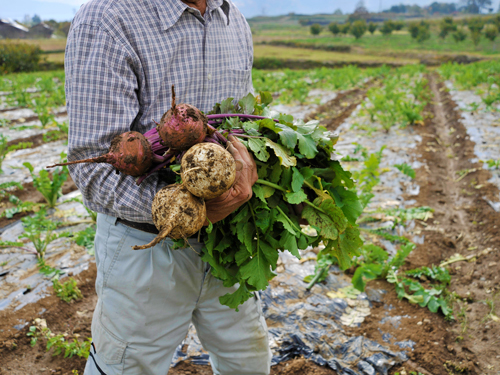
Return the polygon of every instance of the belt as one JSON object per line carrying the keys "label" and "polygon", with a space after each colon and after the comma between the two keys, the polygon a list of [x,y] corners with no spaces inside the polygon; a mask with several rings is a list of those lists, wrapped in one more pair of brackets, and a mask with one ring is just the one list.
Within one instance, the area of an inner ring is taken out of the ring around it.
{"label": "belt", "polygon": [[119,218],[117,218],[116,222],[132,228],[140,230],[149,233],[157,235],[159,232],[155,225],[148,223],[144,223],[134,222]]}

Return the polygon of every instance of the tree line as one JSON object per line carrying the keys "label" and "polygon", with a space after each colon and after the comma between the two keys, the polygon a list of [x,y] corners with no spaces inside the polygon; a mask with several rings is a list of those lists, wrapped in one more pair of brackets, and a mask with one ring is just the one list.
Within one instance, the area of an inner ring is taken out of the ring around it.
{"label": "tree line", "polygon": [[[404,21],[387,20],[380,24],[372,22],[367,23],[365,20],[357,20],[353,22],[339,23],[333,22],[328,25],[328,31],[335,36],[347,35],[349,34],[359,39],[368,32],[374,34],[377,29],[385,36],[389,36],[395,31],[401,30],[406,27],[412,38],[421,43],[431,38],[431,23],[424,20],[405,23]],[[445,17],[440,20],[438,27],[439,31],[438,36],[444,40],[450,34],[456,42],[461,42],[465,40],[469,37],[475,45],[478,45],[482,36],[493,42],[499,34],[500,24],[500,14],[492,18],[475,17],[462,20],[457,22],[451,17]],[[310,31],[312,35],[319,35],[324,29],[323,25],[317,24],[310,25]]]}

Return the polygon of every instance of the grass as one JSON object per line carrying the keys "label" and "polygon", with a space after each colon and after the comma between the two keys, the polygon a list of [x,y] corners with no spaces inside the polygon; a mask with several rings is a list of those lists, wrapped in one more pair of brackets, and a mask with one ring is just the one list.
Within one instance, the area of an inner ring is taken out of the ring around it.
{"label": "grass", "polygon": [[347,62],[368,62],[391,63],[417,63],[420,61],[416,59],[410,59],[371,55],[372,54],[345,53],[341,53],[329,51],[317,50],[313,50],[302,48],[294,48],[266,45],[254,45],[254,57],[259,58],[263,57],[281,59],[303,60],[318,61]]}

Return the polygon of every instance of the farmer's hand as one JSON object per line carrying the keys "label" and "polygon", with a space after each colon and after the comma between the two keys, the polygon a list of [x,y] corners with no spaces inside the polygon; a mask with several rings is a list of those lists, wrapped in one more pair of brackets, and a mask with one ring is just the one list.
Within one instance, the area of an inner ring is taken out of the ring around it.
{"label": "farmer's hand", "polygon": [[[252,198],[252,186],[258,179],[256,163],[246,148],[239,140],[232,136],[229,136],[228,149],[236,161],[237,169],[235,182],[230,189],[219,197],[206,201],[207,215],[208,219],[213,223],[222,220]],[[208,225],[208,221],[204,224]]]}

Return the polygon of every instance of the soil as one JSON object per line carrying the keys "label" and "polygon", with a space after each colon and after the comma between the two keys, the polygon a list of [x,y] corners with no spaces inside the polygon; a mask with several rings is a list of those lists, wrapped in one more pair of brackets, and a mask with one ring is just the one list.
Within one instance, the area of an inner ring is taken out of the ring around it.
{"label": "soil", "polygon": [[[417,172],[416,180],[421,188],[417,201],[417,206],[429,206],[435,210],[434,217],[426,222],[417,221],[417,225],[425,237],[425,243],[418,246],[409,256],[405,268],[436,265],[458,253],[471,260],[452,263],[450,267],[452,278],[449,290],[454,293],[454,321],[447,321],[440,315],[397,298],[393,285],[383,280],[371,281],[367,287],[386,290],[383,303],[373,303],[371,313],[359,328],[343,328],[348,332],[383,342],[382,332],[391,335],[391,342],[410,340],[417,344],[408,352],[410,360],[391,369],[390,374],[415,371],[425,375],[482,374],[489,375],[498,374],[500,366],[500,323],[493,318],[500,315],[499,302],[500,229],[500,215],[489,206],[483,197],[494,201],[498,195],[498,188],[488,183],[491,174],[479,165],[470,162],[474,154],[474,143],[470,141],[465,128],[460,121],[461,114],[444,86],[434,74],[428,77],[434,99],[426,108],[428,115],[424,125],[416,127],[416,131],[423,139],[417,150],[423,165]],[[55,333],[79,334],[81,339],[90,336],[91,317],[96,301],[94,286],[96,273],[95,265],[91,264],[89,269],[76,276],[84,296],[83,300],[68,304],[53,295],[15,311],[8,309],[0,312],[0,374],[70,374],[76,369],[82,375],[86,360],[76,357],[65,359],[46,352],[43,340],[32,349],[26,334],[34,318],[45,318],[49,328]],[[357,89],[340,95],[320,109],[326,115],[319,120],[333,130],[349,115],[364,97],[364,89]],[[272,367],[271,375],[294,374],[328,375],[337,373],[300,357]],[[212,375],[211,367],[182,363],[168,373],[175,375]],[[23,200],[43,201],[30,183],[24,189],[13,193]],[[24,321],[29,323],[21,331],[12,327]],[[72,182],[68,182],[64,191],[71,191],[76,188]],[[399,347],[386,343],[390,349],[400,351]],[[461,178],[459,173],[466,170],[470,172]],[[10,223],[0,220],[0,228]],[[380,321],[388,317],[395,317],[391,320]],[[311,116],[320,116],[319,111]]]}
{"label": "soil", "polygon": [[330,101],[318,107],[315,112],[308,115],[304,120],[307,121],[315,119],[320,121],[320,125],[324,126],[330,130],[335,130],[338,126],[342,124],[345,119],[349,117],[359,104],[365,99],[368,88],[376,84],[374,81],[371,81],[362,88],[357,88],[340,93],[339,95]]}

